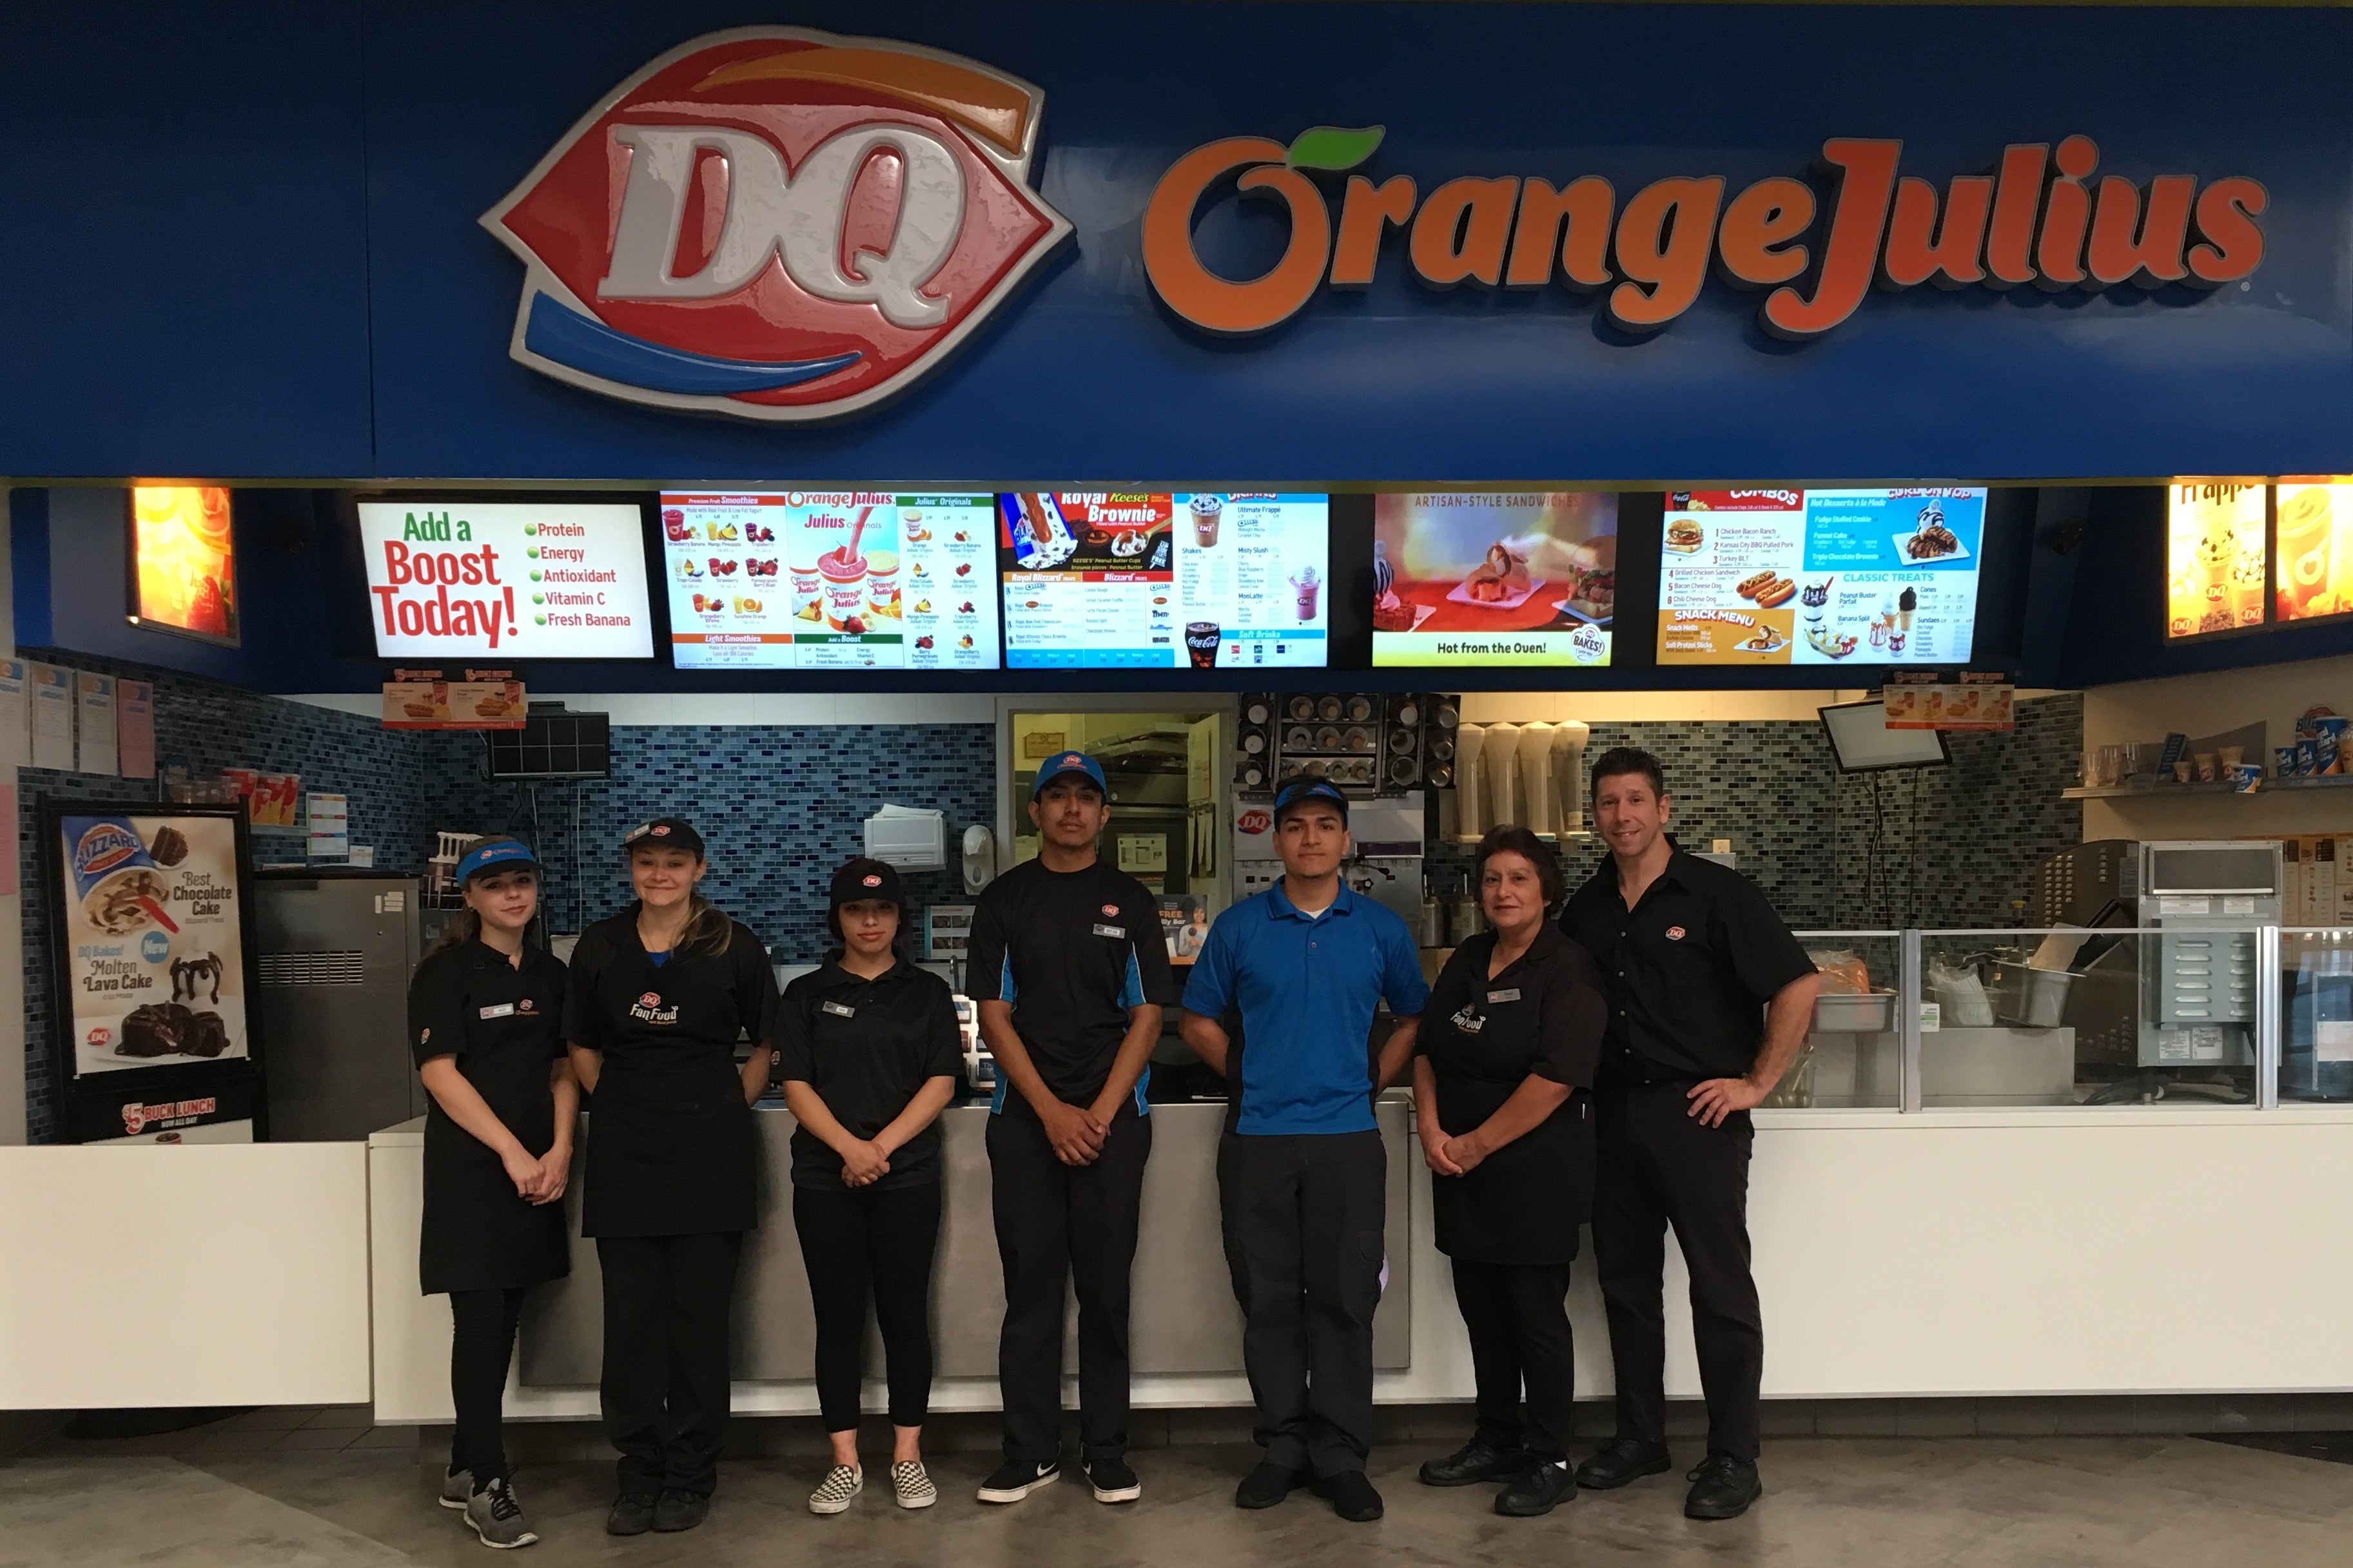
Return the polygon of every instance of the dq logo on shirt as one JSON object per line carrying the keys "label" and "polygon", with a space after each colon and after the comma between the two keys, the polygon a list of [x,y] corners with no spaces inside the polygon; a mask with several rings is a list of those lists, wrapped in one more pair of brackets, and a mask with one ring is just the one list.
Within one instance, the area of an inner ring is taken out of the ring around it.
{"label": "dq logo on shirt", "polygon": [[776,421],[819,420],[865,408],[902,390],[944,360],[1072,230],[1029,182],[1044,95],[1031,84],[955,55],[902,43],[764,26],[704,35],[653,60],[594,105],[516,188],[480,220],[528,268],[509,351],[516,361],[582,388],[643,404]]}
{"label": "dq logo on shirt", "polygon": [[675,1025],[679,1018],[679,1008],[676,1005],[667,1007],[660,1006],[661,997],[658,993],[649,992],[642,994],[629,1009],[630,1016],[640,1021],[657,1025]]}

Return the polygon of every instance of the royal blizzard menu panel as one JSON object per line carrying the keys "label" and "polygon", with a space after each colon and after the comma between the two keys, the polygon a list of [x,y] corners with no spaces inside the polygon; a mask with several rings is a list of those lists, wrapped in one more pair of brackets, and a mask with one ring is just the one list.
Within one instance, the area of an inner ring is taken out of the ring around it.
{"label": "royal blizzard menu panel", "polygon": [[1744,489],[1670,493],[1664,515],[1657,652],[1661,664],[1704,665],[1778,664],[1947,665],[1970,658],[1987,491],[1981,488],[1917,488],[1889,489]]}
{"label": "royal blizzard menu panel", "polygon": [[669,492],[660,498],[674,665],[681,668],[994,670],[1000,660],[994,587],[993,495],[779,491],[776,492]]}
{"label": "royal blizzard menu panel", "polygon": [[1327,662],[1328,497],[1319,494],[1021,492],[998,497],[998,542],[1006,616],[1007,664],[1010,668],[1211,668],[1322,667]]}
{"label": "royal blizzard menu panel", "polygon": [[1376,497],[1373,658],[1375,666],[1603,666],[1610,662],[1614,618],[1617,510],[1614,494],[1459,492],[1383,493]]}

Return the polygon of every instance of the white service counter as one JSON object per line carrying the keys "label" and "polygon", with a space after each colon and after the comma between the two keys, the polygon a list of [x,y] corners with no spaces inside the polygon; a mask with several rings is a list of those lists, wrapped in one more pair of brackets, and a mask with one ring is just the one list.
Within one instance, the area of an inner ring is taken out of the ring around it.
{"label": "white service counter", "polygon": [[[2306,1392],[2353,1390],[2353,1339],[2341,1332],[2342,1302],[2353,1295],[2353,1245],[2340,1215],[2353,1179],[2353,1110],[2291,1107],[2275,1110],[2077,1108],[1956,1111],[1788,1110],[1760,1112],[1750,1212],[1767,1325],[1768,1397]],[[375,1402],[382,1420],[447,1420],[447,1305],[415,1289],[422,1141],[406,1128],[360,1143],[0,1149],[0,1408]],[[1430,1243],[1428,1177],[1409,1159],[1405,1174],[1406,1363],[1376,1380],[1385,1403],[1467,1399],[1471,1371],[1444,1263]],[[1144,1375],[1135,1399],[1150,1406],[1244,1405],[1247,1385],[1230,1373]],[[1589,1265],[1579,1265],[1572,1297],[1582,1394],[1609,1390],[1606,1344]],[[509,1409],[519,1417],[593,1417],[593,1386],[515,1387]],[[1699,1393],[1679,1269],[1670,1261],[1670,1393]],[[813,1386],[787,1379],[738,1384],[738,1409],[777,1414],[815,1410]],[[986,1374],[943,1378],[934,1400],[941,1409],[993,1408],[995,1383]],[[1223,1284],[1222,1260],[1203,1258],[1208,1299]],[[1213,1213],[1215,1190],[1196,1179],[1188,1200]]]}

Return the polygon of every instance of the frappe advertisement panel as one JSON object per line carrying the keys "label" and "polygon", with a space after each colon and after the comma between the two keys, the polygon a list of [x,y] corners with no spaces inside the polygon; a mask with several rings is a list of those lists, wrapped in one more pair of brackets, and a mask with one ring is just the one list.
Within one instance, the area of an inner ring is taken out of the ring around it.
{"label": "frappe advertisement panel", "polygon": [[681,668],[974,670],[997,668],[999,655],[995,598],[994,497],[990,493],[782,492],[665,492],[660,501],[674,665]]}
{"label": "frappe advertisement panel", "polygon": [[1617,500],[1612,494],[1577,492],[1502,493],[1383,493],[1375,497],[1374,666],[1603,666],[1610,662],[1615,605]]}
{"label": "frappe advertisement panel", "polygon": [[1966,662],[1971,654],[1987,491],[1981,488],[1913,488],[1891,489],[1758,489],[1672,493],[1667,497],[1662,540],[1657,659],[1663,665],[1938,665]]}
{"label": "frappe advertisement panel", "polygon": [[229,814],[178,814],[164,808],[152,815],[62,815],[57,820],[59,931],[77,1078],[135,1068],[247,1058],[249,1054],[237,824]]}
{"label": "frappe advertisement panel", "polygon": [[1020,492],[997,497],[997,540],[1002,568],[1008,668],[1193,668],[1324,667],[1327,662],[1328,498],[1323,494]]}
{"label": "frappe advertisement panel", "polygon": [[640,507],[628,503],[472,503],[413,500],[360,502],[357,509],[376,648],[380,657],[462,659],[640,658],[653,655]]}
{"label": "frappe advertisement panel", "polygon": [[2266,585],[2265,539],[2269,489],[2263,480],[2238,479],[2178,479],[2169,489],[2168,564],[2168,637],[2182,638],[2263,625]]}

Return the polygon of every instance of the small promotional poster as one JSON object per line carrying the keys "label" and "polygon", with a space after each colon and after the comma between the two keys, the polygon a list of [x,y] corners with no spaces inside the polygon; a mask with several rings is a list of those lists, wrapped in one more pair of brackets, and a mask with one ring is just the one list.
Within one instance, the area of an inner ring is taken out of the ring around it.
{"label": "small promotional poster", "polygon": [[154,814],[56,816],[59,879],[57,928],[77,1078],[143,1068],[247,1058],[250,1054],[237,824],[227,815],[158,811]]}

